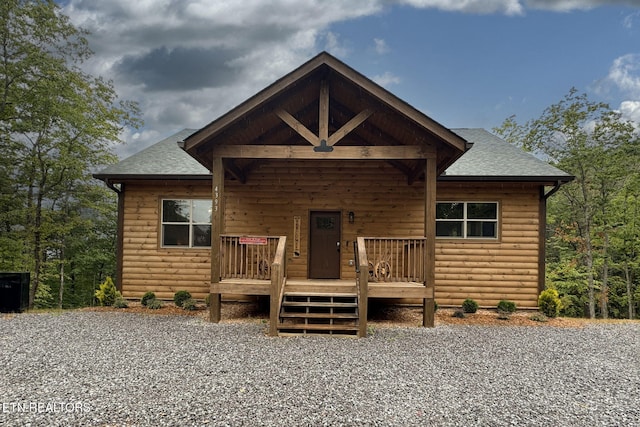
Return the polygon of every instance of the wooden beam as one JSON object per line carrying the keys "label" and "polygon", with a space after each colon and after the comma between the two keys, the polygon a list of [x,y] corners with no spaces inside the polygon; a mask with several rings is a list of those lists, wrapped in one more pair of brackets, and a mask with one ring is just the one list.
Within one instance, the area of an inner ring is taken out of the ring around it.
{"label": "wooden beam", "polygon": [[221,316],[221,294],[216,292],[216,285],[221,281],[221,269],[220,262],[221,258],[220,249],[220,237],[223,232],[224,208],[223,200],[224,198],[224,171],[222,158],[218,156],[213,158],[212,163],[212,202],[211,225],[211,276],[210,299],[210,322],[219,323]]}
{"label": "wooden beam", "polygon": [[244,172],[236,165],[233,159],[225,159],[224,164],[225,169],[235,178],[241,183],[244,184],[246,183],[246,176]]}
{"label": "wooden beam", "polygon": [[344,125],[330,136],[328,140],[328,145],[332,146],[338,142],[357,127],[370,117],[374,112],[370,109],[365,109],[358,114],[350,120]]}
{"label": "wooden beam", "polygon": [[319,146],[320,142],[319,138],[308,129],[293,116],[283,109],[279,109],[274,113],[281,119],[301,136],[311,144],[315,146]]}
{"label": "wooden beam", "polygon": [[[426,238],[425,263],[425,286],[435,291],[435,248],[436,226],[436,174],[437,164],[436,159],[431,158],[426,160],[425,169],[425,204],[424,208],[425,214],[424,233]],[[435,323],[435,310],[434,297],[423,299],[423,326],[428,327],[433,327]]]}
{"label": "wooden beam", "polygon": [[423,151],[428,147],[417,146],[335,146],[332,152],[315,152],[312,147],[306,146],[260,145],[231,145],[214,147],[213,157],[234,158],[269,159],[340,159],[344,160],[365,159],[387,160],[392,159],[422,159],[431,158],[435,160],[435,153],[428,151]]}
{"label": "wooden beam", "polygon": [[319,108],[319,140],[329,141],[329,86],[327,80],[322,80],[320,85]]}

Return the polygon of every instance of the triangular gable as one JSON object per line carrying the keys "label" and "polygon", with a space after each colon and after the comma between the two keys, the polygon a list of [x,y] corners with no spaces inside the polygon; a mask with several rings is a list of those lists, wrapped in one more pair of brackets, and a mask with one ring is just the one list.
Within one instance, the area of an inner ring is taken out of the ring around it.
{"label": "triangular gable", "polygon": [[210,170],[213,155],[227,158],[226,169],[237,172],[235,177],[241,177],[256,159],[273,158],[375,158],[387,160],[406,173],[411,182],[424,172],[423,158],[430,156],[436,158],[439,173],[443,171],[465,152],[469,145],[465,140],[327,53],[323,52],[184,140],[181,147]]}

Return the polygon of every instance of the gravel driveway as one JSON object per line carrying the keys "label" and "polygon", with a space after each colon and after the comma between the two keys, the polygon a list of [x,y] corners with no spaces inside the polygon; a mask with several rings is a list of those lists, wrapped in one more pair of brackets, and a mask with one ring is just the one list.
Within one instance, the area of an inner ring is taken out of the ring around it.
{"label": "gravel driveway", "polygon": [[583,328],[455,326],[439,326],[435,328],[378,328],[366,339],[324,338],[269,338],[264,335],[265,325],[259,323],[211,324],[193,317],[87,312],[65,312],[61,314],[27,314],[0,317],[0,425],[231,425],[315,426],[320,425],[448,425],[457,426],[484,425],[587,426],[640,425],[640,324],[600,324]]}

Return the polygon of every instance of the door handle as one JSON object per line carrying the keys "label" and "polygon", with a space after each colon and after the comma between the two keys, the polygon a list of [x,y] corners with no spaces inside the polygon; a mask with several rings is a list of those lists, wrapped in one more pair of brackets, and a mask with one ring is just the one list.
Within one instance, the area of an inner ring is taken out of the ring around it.
{"label": "door handle", "polygon": [[337,247],[337,251],[340,252],[340,247],[341,245],[339,240],[338,242],[336,242]]}

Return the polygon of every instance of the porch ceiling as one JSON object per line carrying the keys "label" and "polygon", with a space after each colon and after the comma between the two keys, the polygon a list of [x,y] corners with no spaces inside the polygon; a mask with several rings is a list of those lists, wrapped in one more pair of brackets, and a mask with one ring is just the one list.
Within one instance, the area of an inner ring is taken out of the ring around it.
{"label": "porch ceiling", "polygon": [[[341,147],[371,147],[366,150],[348,150],[351,159],[361,153],[360,158],[383,158],[404,173],[410,182],[423,177],[425,157],[435,157],[440,174],[467,149],[466,141],[421,113],[326,53],[323,53],[210,124],[184,141],[183,148],[207,168],[211,168],[213,156],[224,147],[229,155],[224,156],[225,171],[231,176],[243,182],[255,167],[269,153],[270,158],[285,158],[303,155],[307,158],[329,158],[336,159],[345,158]],[[323,141],[331,147],[325,151],[317,145]],[[278,149],[289,147],[280,157]],[[329,157],[327,151],[335,148],[336,152]],[[378,148],[373,157],[368,157]],[[412,147],[416,150],[403,150]]]}

